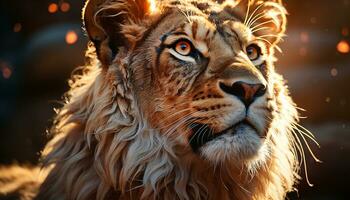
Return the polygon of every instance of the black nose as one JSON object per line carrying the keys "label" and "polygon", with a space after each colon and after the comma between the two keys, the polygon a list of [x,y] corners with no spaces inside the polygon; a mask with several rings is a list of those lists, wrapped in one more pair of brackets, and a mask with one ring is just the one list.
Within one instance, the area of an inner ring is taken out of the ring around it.
{"label": "black nose", "polygon": [[231,86],[229,86],[223,83],[220,83],[220,87],[223,91],[227,93],[235,96],[239,98],[245,105],[247,109],[251,103],[257,98],[264,95],[266,91],[266,87],[262,84],[249,84],[241,81],[237,81]]}

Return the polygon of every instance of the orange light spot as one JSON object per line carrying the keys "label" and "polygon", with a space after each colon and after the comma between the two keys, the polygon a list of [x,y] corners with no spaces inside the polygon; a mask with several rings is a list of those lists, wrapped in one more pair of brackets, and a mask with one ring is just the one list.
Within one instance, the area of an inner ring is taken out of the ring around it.
{"label": "orange light spot", "polygon": [[63,2],[60,6],[61,11],[64,12],[68,12],[70,9],[70,4],[66,2]]}
{"label": "orange light spot", "polygon": [[147,0],[149,4],[149,11],[151,14],[156,12],[157,10],[157,6],[155,0]]}
{"label": "orange light spot", "polygon": [[347,27],[343,27],[341,32],[343,36],[348,36],[349,34],[349,29]]}
{"label": "orange light spot", "polygon": [[2,70],[3,77],[6,79],[9,79],[11,77],[12,73],[11,69],[7,67],[4,67]]}
{"label": "orange light spot", "polygon": [[66,34],[65,39],[67,44],[73,44],[77,42],[78,38],[78,36],[76,32],[74,31],[68,31]]}
{"label": "orange light spot", "polygon": [[331,99],[330,97],[326,97],[325,101],[328,103],[332,100]]}
{"label": "orange light spot", "polygon": [[16,33],[21,31],[22,30],[22,26],[21,23],[16,23],[13,28],[13,31],[16,32]]}
{"label": "orange light spot", "polygon": [[309,34],[306,32],[301,32],[300,35],[300,40],[305,43],[309,42]]}
{"label": "orange light spot", "polygon": [[7,62],[0,60],[0,72],[2,75],[4,79],[9,79],[11,77],[12,73],[11,67],[10,66]]}
{"label": "orange light spot", "polygon": [[332,74],[330,75],[334,77],[338,75],[338,70],[336,68],[332,68],[330,72]]}
{"label": "orange light spot", "polygon": [[55,3],[51,3],[48,7],[48,11],[49,13],[53,13],[57,12],[58,8],[58,5]]}
{"label": "orange light spot", "polygon": [[349,43],[347,41],[343,40],[342,40],[337,44],[337,48],[338,52],[342,53],[346,54],[344,53],[349,53],[350,49]]}

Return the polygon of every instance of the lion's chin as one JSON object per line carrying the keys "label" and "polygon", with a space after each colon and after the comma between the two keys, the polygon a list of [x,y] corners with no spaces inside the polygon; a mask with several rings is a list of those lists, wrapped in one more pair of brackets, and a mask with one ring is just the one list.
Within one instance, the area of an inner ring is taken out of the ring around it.
{"label": "lion's chin", "polygon": [[257,135],[259,135],[255,129],[249,125],[245,124],[240,124],[233,129],[229,132],[218,137],[208,142],[198,149],[198,151],[202,157],[210,162],[219,163],[234,162],[238,164],[252,159],[259,156],[264,140]]}

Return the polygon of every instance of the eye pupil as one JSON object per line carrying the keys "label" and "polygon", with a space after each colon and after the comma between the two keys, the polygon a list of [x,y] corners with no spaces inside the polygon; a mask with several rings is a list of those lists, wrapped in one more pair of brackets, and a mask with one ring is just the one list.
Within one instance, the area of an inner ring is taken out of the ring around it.
{"label": "eye pupil", "polygon": [[186,44],[182,43],[180,47],[182,51],[183,50],[186,50],[187,46]]}
{"label": "eye pupil", "polygon": [[249,55],[253,53],[253,50],[250,48],[248,48],[247,52]]}
{"label": "eye pupil", "polygon": [[176,42],[175,49],[177,52],[178,53],[182,55],[186,56],[190,54],[192,49],[191,50],[191,45],[186,41],[179,41],[177,44]]}
{"label": "eye pupil", "polygon": [[246,48],[246,52],[250,60],[253,61],[259,59],[259,58],[261,54],[261,52],[260,47],[254,44],[251,45],[250,45]]}

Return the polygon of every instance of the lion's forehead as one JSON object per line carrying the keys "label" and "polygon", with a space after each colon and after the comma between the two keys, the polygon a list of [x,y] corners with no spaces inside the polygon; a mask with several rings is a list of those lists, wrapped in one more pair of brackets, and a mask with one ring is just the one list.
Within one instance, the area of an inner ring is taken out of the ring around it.
{"label": "lion's forehead", "polygon": [[233,12],[230,12],[222,6],[216,3],[209,1],[172,1],[164,5],[168,10],[161,15],[160,20],[156,20],[158,24],[153,26],[163,31],[152,31],[156,35],[170,34],[173,32],[179,32],[181,31],[191,37],[196,44],[198,44],[198,48],[203,50],[203,52],[208,51],[208,46],[215,33],[219,33],[221,37],[228,40],[233,36],[237,39],[242,40],[239,42],[247,43],[253,36],[251,32]]}

